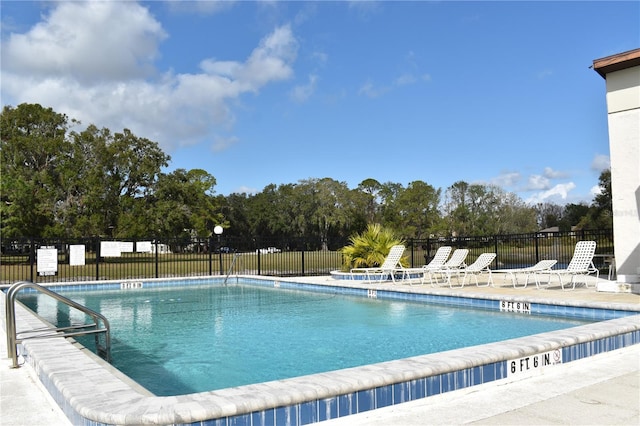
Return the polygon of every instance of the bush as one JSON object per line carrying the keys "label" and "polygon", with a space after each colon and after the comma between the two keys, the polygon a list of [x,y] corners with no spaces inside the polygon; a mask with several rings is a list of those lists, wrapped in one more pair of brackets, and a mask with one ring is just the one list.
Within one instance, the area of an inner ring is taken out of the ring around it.
{"label": "bush", "polygon": [[[351,245],[345,246],[340,250],[343,255],[344,262],[343,267],[343,271],[348,271],[353,268],[366,268],[379,266],[383,263],[391,248],[395,245],[404,244],[404,241],[395,234],[392,230],[384,228],[378,224],[369,224],[366,230],[359,234],[355,234],[349,238]],[[407,263],[404,257],[401,262],[404,266]]]}

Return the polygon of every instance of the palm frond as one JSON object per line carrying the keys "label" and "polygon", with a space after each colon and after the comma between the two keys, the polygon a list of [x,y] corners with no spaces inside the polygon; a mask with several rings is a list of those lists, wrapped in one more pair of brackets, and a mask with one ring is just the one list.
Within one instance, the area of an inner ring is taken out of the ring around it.
{"label": "palm frond", "polygon": [[397,237],[393,231],[383,227],[379,224],[369,224],[365,230],[361,233],[352,235],[349,240],[352,244],[341,249],[344,259],[343,270],[347,271],[353,268],[360,268],[381,266],[393,245],[403,244],[403,240]]}

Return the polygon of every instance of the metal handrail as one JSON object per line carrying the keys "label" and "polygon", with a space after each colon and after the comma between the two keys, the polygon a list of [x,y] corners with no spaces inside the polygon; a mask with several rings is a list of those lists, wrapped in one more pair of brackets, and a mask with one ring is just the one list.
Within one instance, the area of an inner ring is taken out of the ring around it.
{"label": "metal handrail", "polygon": [[[12,359],[12,368],[19,368],[17,350],[17,345],[26,339],[60,337],[70,337],[91,334],[95,334],[97,353],[110,363],[110,348],[111,344],[109,323],[107,319],[99,313],[94,311],[89,308],[63,296],[37,284],[26,281],[20,281],[13,284],[8,290],[6,296],[6,323],[7,345],[8,357]],[[34,335],[19,337],[16,331],[15,306],[15,300],[18,292],[25,288],[30,288],[47,295],[58,301],[63,303],[84,313],[93,319],[93,324],[78,325],[69,327],[47,327],[39,329],[29,330],[20,333],[24,335],[32,333],[37,333]],[[99,343],[98,336],[101,332],[105,334],[105,344],[102,348]],[[104,326],[100,329],[100,321]],[[84,328],[93,328],[88,330],[81,330]],[[71,330],[79,330],[81,331],[69,331]]]}
{"label": "metal handrail", "polygon": [[224,281],[224,284],[226,284],[232,270],[235,264],[236,260],[241,254],[236,252],[233,257],[231,265],[228,270]]}

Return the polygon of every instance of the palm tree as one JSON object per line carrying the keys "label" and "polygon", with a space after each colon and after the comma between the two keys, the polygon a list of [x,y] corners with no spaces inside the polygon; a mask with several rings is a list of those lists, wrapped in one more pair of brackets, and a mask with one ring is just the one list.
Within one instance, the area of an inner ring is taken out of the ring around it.
{"label": "palm tree", "polygon": [[[366,229],[362,233],[353,235],[349,238],[351,245],[346,246],[341,249],[344,261],[343,266],[343,271],[348,271],[353,268],[377,267],[383,263],[393,245],[403,244],[403,240],[397,237],[392,230],[384,228],[378,224],[369,224]],[[406,264],[404,257],[400,263]]]}

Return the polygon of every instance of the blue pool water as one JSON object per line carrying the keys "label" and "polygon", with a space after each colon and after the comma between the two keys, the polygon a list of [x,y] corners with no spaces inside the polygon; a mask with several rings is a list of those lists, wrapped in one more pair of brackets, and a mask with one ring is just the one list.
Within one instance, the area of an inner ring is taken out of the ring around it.
{"label": "blue pool water", "polygon": [[[173,395],[212,390],[357,366],[486,343],[561,329],[592,322],[587,320],[522,315],[426,304],[383,300],[234,284],[150,289],[61,292],[67,296],[105,315],[111,323],[113,365],[156,395]],[[51,298],[28,294],[20,299],[48,320],[55,323],[81,322],[85,319],[57,306]],[[85,345],[92,347],[90,338]]]}

